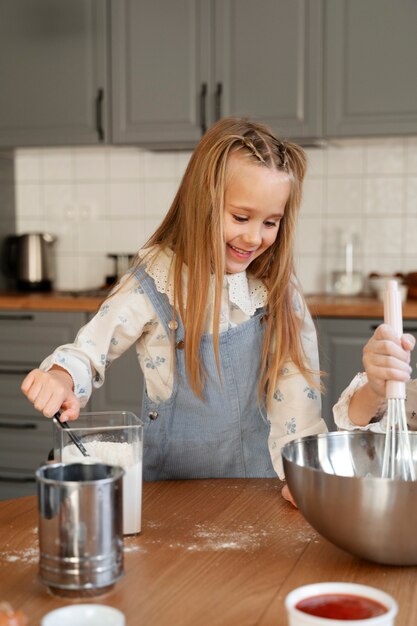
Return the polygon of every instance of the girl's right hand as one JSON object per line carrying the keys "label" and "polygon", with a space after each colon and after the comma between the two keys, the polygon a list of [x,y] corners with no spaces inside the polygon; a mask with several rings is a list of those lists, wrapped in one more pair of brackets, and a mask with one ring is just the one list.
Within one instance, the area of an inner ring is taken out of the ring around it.
{"label": "girl's right hand", "polygon": [[67,371],[57,366],[53,366],[49,371],[45,372],[41,370],[37,369],[32,370],[25,378],[22,383],[21,389],[24,394],[37,410],[41,412],[48,418],[52,417],[61,409],[60,421],[74,420],[79,416],[80,408],[80,404],[78,399],[73,392],[73,382],[71,377]]}
{"label": "girl's right hand", "polygon": [[377,396],[384,397],[385,393],[386,382],[391,381],[408,382],[412,369],[410,366],[410,356],[415,344],[415,340],[413,336],[409,334],[403,334],[400,340],[397,338],[392,328],[386,324],[382,324],[375,330],[374,334],[364,347],[363,354],[363,363],[367,376],[370,387]]}

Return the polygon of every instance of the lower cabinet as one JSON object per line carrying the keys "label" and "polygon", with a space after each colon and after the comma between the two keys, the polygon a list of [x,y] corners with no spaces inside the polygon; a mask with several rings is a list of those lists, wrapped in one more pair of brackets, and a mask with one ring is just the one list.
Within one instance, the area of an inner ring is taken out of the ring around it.
{"label": "lower cabinet", "polygon": [[[335,430],[332,408],[337,401],[340,395],[357,373],[363,371],[362,356],[363,348],[374,332],[377,326],[382,323],[382,319],[334,318],[320,318],[315,320],[318,336],[320,360],[320,368],[327,374],[322,378],[326,391],[323,397],[323,416],[330,430]],[[404,320],[404,331],[414,335],[417,340],[417,320]],[[412,376],[417,376],[414,369]]]}
{"label": "lower cabinet", "polygon": [[58,345],[72,341],[79,327],[85,323],[86,317],[84,313],[62,313],[30,311],[0,311],[0,499],[31,495],[36,492],[35,473],[36,468],[47,460],[49,451],[52,447],[52,424],[38,413],[19,390],[25,375],[34,368]]}
{"label": "lower cabinet", "polygon": [[139,417],[141,412],[142,395],[144,384],[143,374],[138,363],[135,346],[132,346],[129,350],[117,359],[106,372],[106,378],[103,386],[99,390],[94,390],[89,404],[85,410],[97,412],[100,411],[130,411],[134,413]]}
{"label": "lower cabinet", "polygon": [[[24,377],[58,346],[73,341],[79,328],[87,322],[89,314],[81,312],[0,311],[0,500],[28,495],[36,494],[35,470],[48,459],[48,455],[53,446],[52,429],[51,422],[38,413],[22,394],[20,387]],[[136,358],[135,348],[133,347],[112,364],[107,372],[104,387],[93,392],[92,398],[83,411],[110,411],[129,410],[140,416],[143,377]]]}

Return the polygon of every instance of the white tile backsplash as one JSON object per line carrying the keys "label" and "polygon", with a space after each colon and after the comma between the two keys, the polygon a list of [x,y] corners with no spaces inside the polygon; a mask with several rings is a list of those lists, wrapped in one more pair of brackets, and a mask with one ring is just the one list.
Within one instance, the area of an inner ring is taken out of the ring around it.
{"label": "white tile backsplash", "polygon": [[74,176],[76,180],[85,181],[105,181],[108,175],[108,167],[107,150],[98,148],[73,149],[73,158]]}
{"label": "white tile backsplash", "polygon": [[[385,217],[381,219],[377,217],[371,217],[366,220],[364,232],[366,244],[366,252],[370,255],[385,257],[400,257],[404,248],[402,235],[403,231],[402,227],[403,223],[401,218],[391,217]],[[396,272],[398,269],[393,268]]]}
{"label": "white tile backsplash", "polygon": [[368,140],[365,151],[365,170],[367,174],[373,174],[381,176],[383,174],[391,175],[396,174],[401,174],[405,168],[405,141],[392,138],[384,139]]}
{"label": "white tile backsplash", "polygon": [[24,182],[16,187],[16,202],[19,209],[19,214],[22,218],[25,217],[33,219],[42,219],[44,216],[44,206],[41,200],[42,187],[38,182],[28,183]]}
{"label": "white tile backsplash", "polygon": [[409,137],[406,141],[406,172],[411,173],[417,174],[417,137]]}
{"label": "white tile backsplash", "polygon": [[124,181],[110,182],[109,199],[109,216],[113,218],[140,217],[144,210],[144,183],[138,180],[134,181]]}
{"label": "white tile backsplash", "polygon": [[[60,289],[80,289],[100,286],[112,267],[106,253],[134,253],[148,238],[160,224],[173,199],[190,157],[190,152],[152,152],[133,147],[21,149],[15,152],[15,193],[7,193],[8,185],[2,185],[3,195],[15,196],[17,232],[48,231],[56,235],[57,277],[56,286]],[[342,233],[352,229],[360,235],[357,264],[365,274],[374,271],[392,272],[417,270],[417,137],[341,140],[320,148],[307,148],[308,167],[296,241],[296,260],[298,275],[306,294],[326,289],[330,272],[343,264],[343,248],[340,243]]]}
{"label": "white tile backsplash", "polygon": [[408,214],[417,216],[417,176],[409,176],[406,180],[406,211]]}
{"label": "white tile backsplash", "polygon": [[28,149],[21,153],[15,163],[16,167],[16,179],[20,182],[39,182],[41,178],[41,164],[40,151]]}
{"label": "white tile backsplash", "polygon": [[121,148],[123,149],[111,150],[109,152],[109,177],[111,181],[136,180],[143,177],[144,165],[144,153],[134,148]]}
{"label": "white tile backsplash", "polygon": [[344,176],[355,175],[361,175],[364,170],[365,146],[347,141],[344,145],[330,145],[327,150],[327,172],[329,176],[340,175]]}
{"label": "white tile backsplash", "polygon": [[337,215],[341,217],[352,216],[357,216],[361,214],[363,210],[363,189],[362,180],[359,176],[351,177],[350,175],[343,177],[339,175],[336,177],[328,178],[327,183],[327,215]]}
{"label": "white tile backsplash", "polygon": [[178,181],[163,181],[148,180],[144,182],[144,208],[146,216],[158,216],[163,217],[171,206],[178,188]]}
{"label": "white tile backsplash", "polygon": [[403,213],[405,208],[405,179],[401,177],[387,176],[383,177],[374,177],[366,180],[364,205],[365,211],[369,216],[382,215],[386,216],[393,215],[399,215]]}
{"label": "white tile backsplash", "polygon": [[41,168],[44,182],[63,181],[72,181],[74,177],[74,167],[73,150],[64,148],[60,148],[58,149],[48,149],[40,151],[41,157]]}

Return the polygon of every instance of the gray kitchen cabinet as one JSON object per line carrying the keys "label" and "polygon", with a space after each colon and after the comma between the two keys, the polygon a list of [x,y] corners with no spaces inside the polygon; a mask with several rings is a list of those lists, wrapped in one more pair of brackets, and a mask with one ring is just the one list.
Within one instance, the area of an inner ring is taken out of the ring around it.
{"label": "gray kitchen cabinet", "polygon": [[47,459],[49,451],[52,447],[52,436],[51,423],[38,413],[24,396],[19,388],[27,373],[37,366],[58,345],[72,341],[79,327],[84,323],[86,318],[84,313],[60,313],[10,310],[0,312],[0,499],[35,494],[35,469]]}
{"label": "gray kitchen cabinet", "polygon": [[[330,430],[335,430],[335,425],[333,419],[332,407],[337,401],[340,395],[357,373],[363,371],[362,356],[363,348],[374,332],[377,326],[382,323],[382,319],[326,318],[319,318],[315,320],[318,335],[320,362],[320,369],[328,374],[322,379],[327,390],[323,399],[323,416]],[[404,331],[414,335],[417,340],[417,320],[403,320]],[[416,377],[417,373],[414,369],[411,377]]]}
{"label": "gray kitchen cabinet", "polygon": [[[3,310],[0,315],[0,500],[35,493],[35,469],[46,460],[52,447],[52,427],[50,421],[44,418],[22,394],[20,387],[24,377],[58,346],[73,341],[80,327],[87,322],[89,314],[81,312],[58,312]],[[140,416],[143,384],[143,376],[137,361],[134,345],[108,369],[104,386],[94,391],[88,404],[82,411],[112,411],[129,410]]]}
{"label": "gray kitchen cabinet", "polygon": [[2,81],[0,92],[0,146],[66,145],[95,144],[108,137],[107,128],[108,121],[106,101],[107,97],[107,5],[103,0],[72,0],[59,2],[51,0],[2,0],[0,4],[0,74]]}
{"label": "gray kitchen cabinet", "polygon": [[112,123],[113,143],[159,144],[194,145],[200,139],[204,126],[208,123],[206,110],[210,77],[210,14],[211,0],[120,0],[111,2],[112,86],[113,92]]}
{"label": "gray kitchen cabinet", "polygon": [[249,116],[270,125],[277,133],[293,138],[317,137],[321,130],[321,0],[176,0],[121,0],[111,4],[112,86],[113,95],[112,128],[113,143],[135,143],[157,147],[192,147],[210,125],[221,117],[230,115]]}
{"label": "gray kitchen cabinet", "polygon": [[144,384],[143,374],[138,363],[135,346],[133,346],[113,363],[106,372],[106,378],[103,386],[99,389],[94,390],[90,401],[88,410],[96,412],[101,411],[130,411],[140,417],[141,411],[142,396]]}
{"label": "gray kitchen cabinet", "polygon": [[212,89],[214,100],[214,119],[224,116],[248,116],[268,124],[278,135],[294,139],[318,138],[321,134],[322,36],[322,0],[214,0],[214,73]]}
{"label": "gray kitchen cabinet", "polygon": [[417,76],[415,66],[417,55],[417,3],[413,0],[327,0],[325,7],[325,136],[351,136],[415,134],[417,127]]}

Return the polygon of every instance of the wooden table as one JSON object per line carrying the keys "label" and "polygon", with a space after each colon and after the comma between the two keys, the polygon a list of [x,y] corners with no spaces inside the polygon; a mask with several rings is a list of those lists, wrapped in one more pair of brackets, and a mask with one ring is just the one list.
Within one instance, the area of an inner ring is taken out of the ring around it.
{"label": "wooden table", "polygon": [[[368,563],[343,552],[319,536],[290,504],[283,500],[280,494],[282,483],[276,479],[223,479],[196,481],[172,481],[144,484],[143,527],[141,536],[125,539],[125,576],[108,595],[88,600],[118,607],[125,613],[128,626],[283,626],[287,624],[284,603],[285,595],[296,586],[319,581],[347,581],[369,584],[393,594],[400,606],[396,626],[413,626],[417,624],[416,567],[389,567]],[[30,626],[38,626],[41,618],[47,612],[76,601],[53,597],[37,580],[37,514],[35,496],[0,502],[0,600],[8,601],[28,614]]]}

